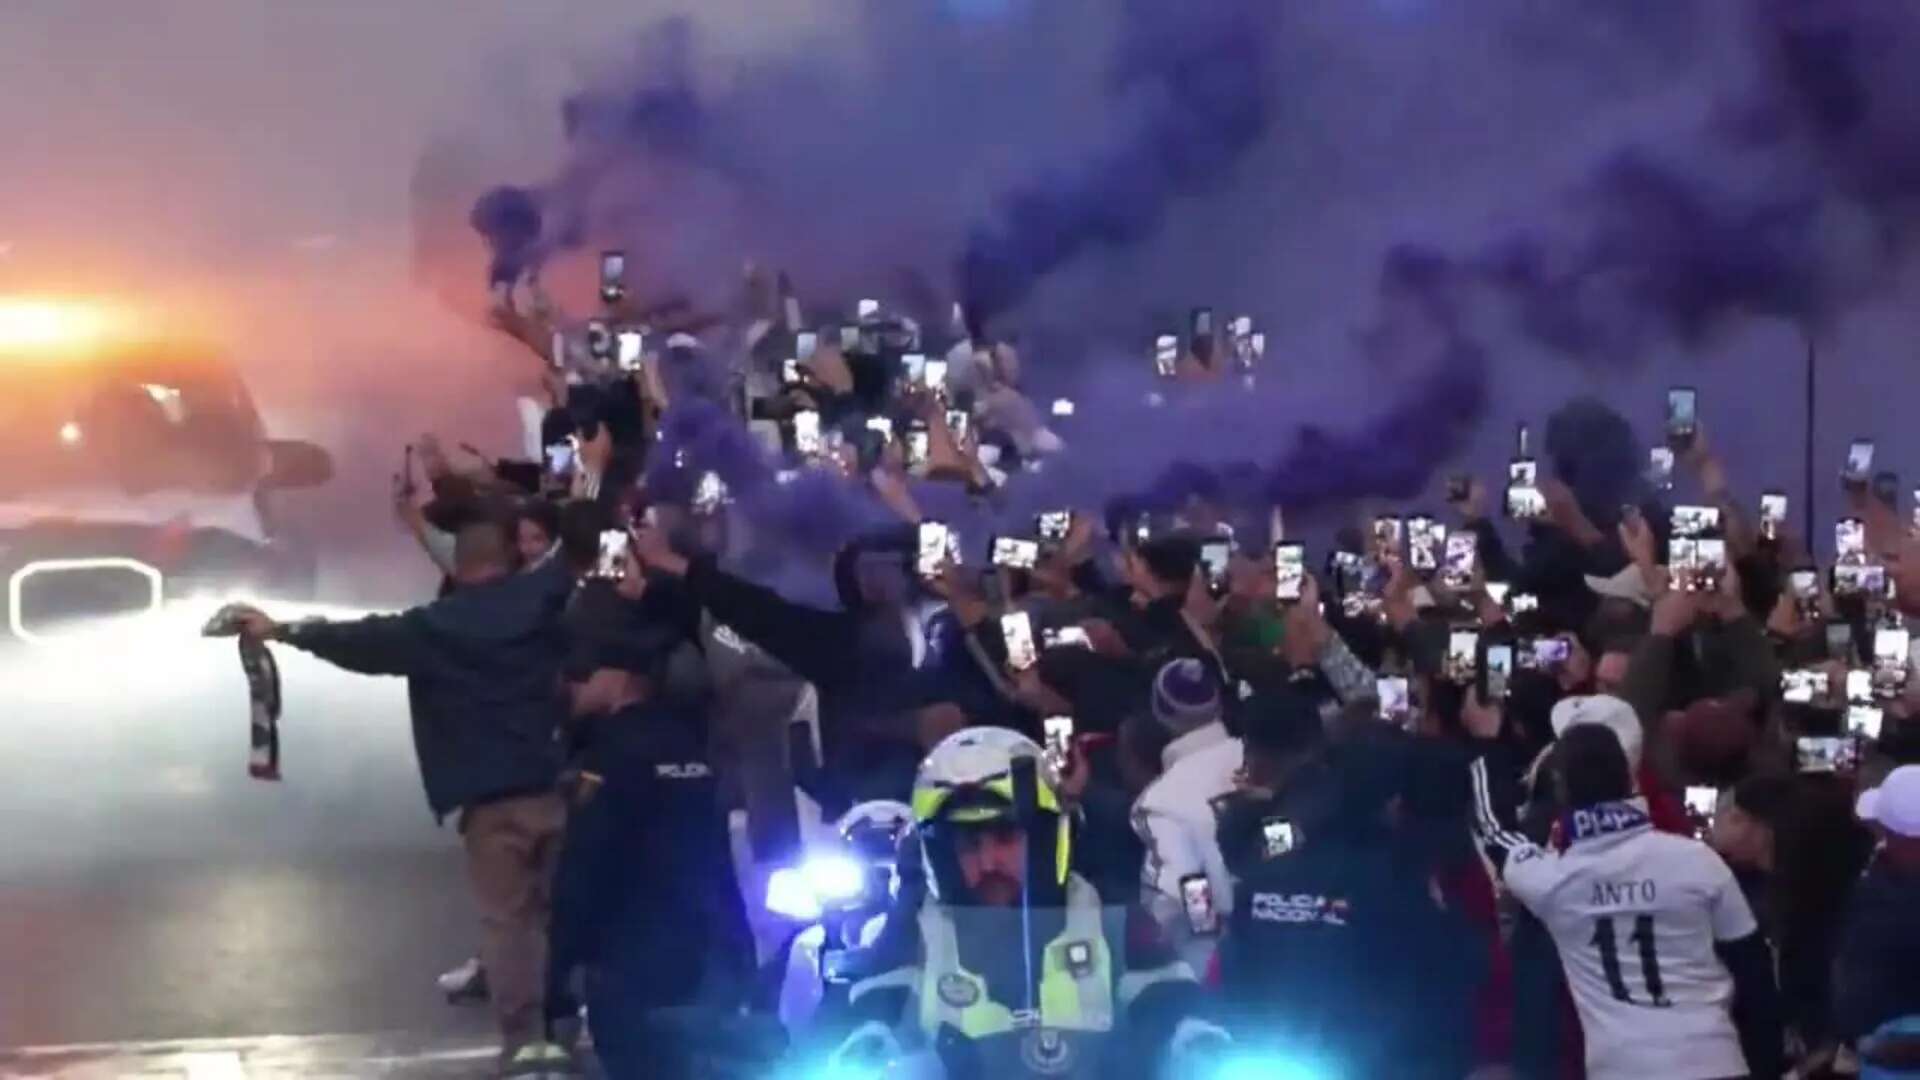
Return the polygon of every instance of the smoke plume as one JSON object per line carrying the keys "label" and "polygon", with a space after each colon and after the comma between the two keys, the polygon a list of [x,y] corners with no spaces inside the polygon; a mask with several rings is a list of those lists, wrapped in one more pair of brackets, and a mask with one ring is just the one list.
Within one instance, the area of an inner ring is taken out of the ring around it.
{"label": "smoke plume", "polygon": [[[1920,77],[1904,59],[1920,35],[1920,11],[1874,0],[1617,3],[1546,15],[1523,0],[1478,3],[1066,0],[978,7],[915,2],[866,5],[849,24],[796,31],[787,51],[741,61],[688,21],[663,21],[640,33],[631,60],[571,98],[561,113],[567,156],[544,183],[489,193],[472,219],[494,247],[496,276],[538,267],[576,248],[628,247],[643,279],[720,304],[747,258],[792,269],[814,317],[827,320],[858,296],[882,294],[933,326],[956,299],[1001,332],[1026,328],[1058,354],[1032,380],[1081,402],[1068,456],[1019,486],[1015,507],[1235,478],[1296,507],[1418,494],[1436,467],[1473,445],[1497,372],[1559,359],[1591,372],[1635,371],[1657,356],[1708,352],[1730,327],[1770,319],[1818,335],[1892,285],[1910,252],[1920,167]],[[1222,297],[1255,313],[1270,336],[1270,365],[1254,382],[1180,391],[1150,408],[1145,343],[1173,311]],[[1371,312],[1346,304],[1304,313],[1287,294],[1318,295],[1331,276],[1366,294],[1347,246],[1376,251]]]}

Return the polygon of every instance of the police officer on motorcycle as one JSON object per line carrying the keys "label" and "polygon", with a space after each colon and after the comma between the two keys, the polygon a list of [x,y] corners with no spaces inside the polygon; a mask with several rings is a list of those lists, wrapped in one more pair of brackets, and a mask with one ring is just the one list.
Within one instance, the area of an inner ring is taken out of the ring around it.
{"label": "police officer on motorcycle", "polygon": [[[901,911],[910,919],[924,893],[918,846],[910,842],[912,812],[904,802],[874,799],[854,806],[834,825],[835,845],[823,852],[810,855],[798,870],[778,872],[769,883],[768,908],[789,916],[815,920],[793,937],[788,948],[778,1010],[782,1024],[795,1033],[812,1026],[823,1005],[831,1016],[843,1010],[846,985],[858,978],[859,960],[892,913]],[[804,891],[805,895],[789,899],[787,893]]]}
{"label": "police officer on motorcycle", "polygon": [[927,896],[914,917],[890,919],[872,950],[871,974],[851,985],[848,1004],[857,1025],[835,1053],[836,1063],[870,1066],[935,1057],[950,1080],[978,1077],[1159,1076],[1180,1060],[1220,1051],[1226,1032],[1198,1017],[1202,997],[1193,973],[1135,905],[1108,906],[1089,882],[1071,871],[1072,822],[1038,744],[1003,728],[972,728],[947,737],[920,763],[910,800],[927,876]]}

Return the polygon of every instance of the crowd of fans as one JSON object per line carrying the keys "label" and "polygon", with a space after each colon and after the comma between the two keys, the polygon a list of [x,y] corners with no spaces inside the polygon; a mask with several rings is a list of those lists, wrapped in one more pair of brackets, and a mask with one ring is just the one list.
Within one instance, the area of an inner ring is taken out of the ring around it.
{"label": "crowd of fans", "polygon": [[[1697,1078],[1899,1074],[1919,1061],[1920,972],[1920,714],[1903,617],[1920,599],[1920,543],[1866,463],[1851,460],[1837,565],[1819,566],[1776,495],[1746,506],[1686,402],[1632,484],[1589,484],[1565,431],[1627,428],[1591,401],[1555,414],[1539,461],[1525,444],[1499,484],[1452,476],[1439,512],[1369,516],[1313,553],[1284,533],[1284,512],[1204,474],[1176,493],[1011,515],[1007,495],[1072,440],[1072,403],[1029,400],[1018,351],[956,314],[946,339],[865,300],[836,325],[806,323],[785,283],[753,279],[739,318],[705,320],[672,305],[643,310],[608,273],[599,318],[567,325],[543,302],[503,297],[499,324],[539,356],[553,400],[524,410],[533,460],[492,461],[419,443],[430,498],[397,478],[397,510],[445,577],[440,599],[397,616],[291,626],[245,612],[250,637],[286,642],[356,671],[407,675],[422,776],[435,814],[458,815],[483,924],[480,950],[511,1074],[565,1068],[582,988],[595,1052],[612,1076],[695,1075],[690,1025],[718,1032],[773,1007],[767,972],[782,971],[751,867],[794,864],[827,821],[871,800],[899,800],[908,827],[883,846],[876,932],[851,935],[811,1019],[837,1067],[883,1073],[924,1050],[955,1076],[1003,1074],[960,1044],[1010,1038],[1031,1075],[1155,1075],[1165,1067],[1276,1076]],[[1201,316],[1147,350],[1169,398],[1249,373],[1265,349],[1248,322]],[[829,495],[879,509],[818,571],[838,598],[796,600],[781,491]],[[1013,930],[981,929],[968,912],[1018,911]]]}

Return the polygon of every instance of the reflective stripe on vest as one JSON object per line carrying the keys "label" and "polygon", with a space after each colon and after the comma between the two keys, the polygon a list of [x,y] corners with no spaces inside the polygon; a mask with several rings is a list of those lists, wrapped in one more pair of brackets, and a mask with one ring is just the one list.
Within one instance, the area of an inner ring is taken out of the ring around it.
{"label": "reflective stripe on vest", "polygon": [[[1068,881],[1065,926],[1044,950],[1038,997],[1039,1016],[1022,1016],[990,998],[984,980],[961,967],[953,921],[943,905],[927,904],[920,911],[924,958],[918,992],[921,1029],[931,1038],[944,1026],[951,1026],[970,1039],[987,1038],[1030,1026],[1084,1032],[1108,1032],[1114,1027],[1113,962],[1104,931],[1101,901],[1091,886],[1076,875]],[[1075,975],[1068,962],[1068,947],[1086,945],[1090,954],[1083,974]]]}

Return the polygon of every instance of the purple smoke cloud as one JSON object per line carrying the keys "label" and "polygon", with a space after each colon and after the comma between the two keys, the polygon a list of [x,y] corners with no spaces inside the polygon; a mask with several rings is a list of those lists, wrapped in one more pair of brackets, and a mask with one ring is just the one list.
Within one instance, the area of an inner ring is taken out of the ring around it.
{"label": "purple smoke cloud", "polygon": [[[1062,0],[961,21],[929,2],[874,5],[826,38],[796,30],[791,49],[708,78],[714,60],[694,23],[657,23],[619,77],[586,87],[563,110],[568,156],[550,181],[523,192],[541,229],[529,240],[523,201],[505,193],[475,218],[505,266],[529,267],[570,247],[627,246],[640,273],[707,296],[735,284],[742,259],[792,268],[805,296],[837,300],[909,292],[917,314],[963,297],[1002,327],[1051,315],[1085,331],[1086,364],[1046,375],[1082,404],[1069,455],[1010,495],[1012,511],[1154,487],[1255,486],[1297,507],[1413,494],[1476,434],[1498,367],[1551,355],[1611,371],[1635,368],[1662,349],[1704,350],[1726,326],[1760,317],[1819,333],[1884,286],[1909,249],[1920,170],[1920,76],[1905,59],[1920,42],[1920,11],[1870,0],[1761,0],[1738,8],[1677,0],[1633,0],[1543,21],[1531,4],[1397,5],[1390,34],[1380,7],[1349,3],[1287,5],[1225,0],[1178,5]],[[1304,201],[1333,198],[1301,143],[1374,145],[1361,107],[1312,95],[1350,50],[1391,71],[1417,36],[1488,43],[1488,79],[1521,98],[1546,66],[1619,78],[1620,60],[1651,57],[1652,79],[1713,103],[1697,121],[1680,109],[1657,124],[1596,123],[1568,140],[1584,161],[1556,180],[1493,174],[1513,213],[1405,243],[1434,197],[1406,209],[1410,225],[1383,240],[1377,312],[1353,341],[1296,348],[1286,329],[1269,326],[1275,359],[1251,391],[1232,384],[1177,392],[1153,409],[1138,330],[1114,315],[1147,292],[1256,291],[1238,278],[1326,256],[1273,243],[1281,258],[1214,266],[1209,245],[1171,243],[1168,223],[1205,221],[1221,247]],[[861,517],[830,502],[805,508],[837,535]]]}

